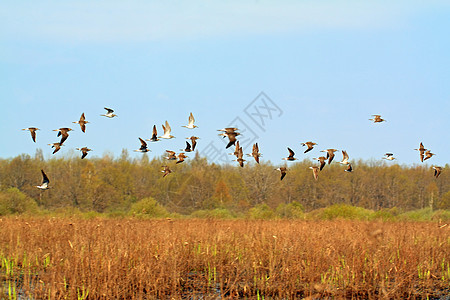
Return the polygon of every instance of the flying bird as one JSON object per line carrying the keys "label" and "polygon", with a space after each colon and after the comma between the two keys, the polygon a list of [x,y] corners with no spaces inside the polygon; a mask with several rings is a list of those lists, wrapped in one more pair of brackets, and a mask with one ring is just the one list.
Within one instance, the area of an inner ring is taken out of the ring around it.
{"label": "flying bird", "polygon": [[425,152],[425,156],[424,160],[426,160],[430,158],[434,155],[436,154],[432,153],[430,152],[432,151],[428,150]]}
{"label": "flying bird", "polygon": [[197,140],[201,138],[194,136],[189,137],[191,138],[187,138],[185,139],[189,139],[191,140],[192,150],[193,151],[194,151],[197,143]]}
{"label": "flying bird", "polygon": [[314,179],[317,180],[318,180],[319,167],[315,166],[311,167],[308,168],[311,169],[312,169]]}
{"label": "flying bird", "polygon": [[349,157],[346,151],[344,150],[342,150],[343,158],[341,162],[338,163],[343,164],[349,165],[347,164],[349,164],[348,159],[349,161]]}
{"label": "flying bird", "polygon": [[302,143],[300,144],[303,146],[307,146],[307,149],[303,152],[306,153],[310,151],[314,148],[314,145],[318,145],[316,143],[309,141],[308,142]]}
{"label": "flying bird", "polygon": [[331,163],[333,160],[335,156],[334,152],[339,151],[336,149],[327,149],[325,150],[321,150],[321,152],[326,152],[327,154],[326,158],[328,159],[328,164],[332,164]]}
{"label": "flying bird", "polygon": [[171,128],[167,120],[165,122],[165,127],[163,124],[162,126],[164,133],[163,135],[158,138],[168,139],[171,139],[175,137],[171,135]]}
{"label": "flying bird", "polygon": [[60,150],[62,145],[61,143],[52,143],[47,145],[51,145],[53,149],[54,148],[55,148],[52,154],[54,154]]}
{"label": "flying bird", "polygon": [[286,175],[287,171],[287,167],[280,167],[276,169],[274,169],[281,172],[281,176],[280,180],[284,180],[283,179]]}
{"label": "flying bird", "polygon": [[182,151],[187,152],[191,152],[193,151],[189,142],[187,140],[186,142],[186,148],[184,149],[179,149]]}
{"label": "flying bird", "polygon": [[247,154],[247,156],[254,157],[255,161],[259,164],[259,157],[261,157],[261,153],[259,153],[259,150],[258,143],[254,143],[256,144],[253,144],[252,152],[251,154]]}
{"label": "flying bird", "polygon": [[434,177],[437,178],[438,178],[441,173],[442,169],[442,167],[438,166],[434,166],[432,167],[434,170]]}
{"label": "flying bird", "polygon": [[31,135],[33,141],[36,142],[36,131],[41,129],[33,127],[28,127],[30,128],[21,129],[23,130],[27,130],[30,131]]}
{"label": "flying bird", "polygon": [[382,159],[390,160],[391,161],[395,159],[395,156],[394,158],[393,153],[385,153],[385,157],[382,157]]}
{"label": "flying bird", "polygon": [[165,158],[169,160],[177,160],[177,157],[175,152],[170,150],[166,150],[166,151],[168,154],[167,158],[166,156]]}
{"label": "flying bird", "polygon": [[79,124],[83,133],[85,133],[86,126],[87,122],[88,124],[89,122],[85,120],[85,116],[84,112],[83,112],[79,120],[80,121],[72,122],[73,123]]}
{"label": "flying bird", "polygon": [[141,147],[137,150],[133,150],[136,152],[140,152],[144,153],[150,151],[147,147],[147,143],[141,138],[139,136],[140,143],[141,141]]}
{"label": "flying bird", "polygon": [[238,157],[240,147],[239,142],[238,140],[235,145],[235,151],[231,153],[227,153],[230,155],[236,155],[234,156]]}
{"label": "flying bird", "polygon": [[90,150],[91,151],[93,150],[86,147],[82,147],[84,148],[76,148],[76,150],[78,150],[82,152],[82,156],[81,159],[85,158]]}
{"label": "flying bird", "polygon": [[244,167],[244,161],[245,161],[247,160],[243,159],[243,152],[242,147],[240,147],[237,155],[237,159],[234,161],[237,161],[241,167]]}
{"label": "flying bird", "polygon": [[57,137],[61,136],[60,144],[62,145],[68,137],[69,136],[68,132],[73,130],[70,128],[59,128],[52,131],[58,131]]}
{"label": "flying bird", "polygon": [[343,170],[346,172],[352,172],[353,170],[352,166],[349,162],[347,169]]}
{"label": "flying bird", "polygon": [[149,139],[146,140],[149,141],[155,142],[160,140],[157,136],[157,129],[155,124],[153,127],[152,133],[152,137]]}
{"label": "flying bird", "polygon": [[168,166],[167,166],[165,165],[161,167],[165,168],[160,172],[164,173],[163,176],[164,177],[173,172],[172,171]]}
{"label": "flying bird", "polygon": [[326,162],[327,158],[323,156],[317,158],[313,158],[314,160],[318,160],[320,163],[320,167],[318,167],[320,171],[323,169],[326,164]]}
{"label": "flying bird", "polygon": [[42,184],[37,186],[34,186],[42,190],[46,190],[50,188],[48,185],[50,181],[49,180],[47,176],[43,170],[41,168],[42,178],[43,176]]}
{"label": "flying bird", "polygon": [[188,157],[184,154],[186,153],[180,152],[182,153],[179,153],[177,157],[178,159],[176,163],[177,164],[184,162],[185,158],[186,158]]}
{"label": "flying bird", "polygon": [[193,129],[199,127],[195,125],[194,124],[195,120],[193,115],[192,112],[191,112],[188,119],[188,123],[187,127],[186,125],[181,126],[189,129]]}
{"label": "flying bird", "polygon": [[421,163],[422,162],[424,161],[424,154],[427,149],[424,146],[422,142],[421,141],[419,148],[415,149],[413,149],[419,151]]}
{"label": "flying bird", "polygon": [[229,142],[226,147],[226,149],[227,149],[236,143],[237,139],[236,137],[241,134],[240,133],[236,131],[239,129],[235,128],[233,128],[229,127],[231,128],[226,128],[218,130],[218,131],[222,131],[222,133],[218,135],[225,137],[227,137],[229,138]]}
{"label": "flying bird", "polygon": [[105,110],[107,111],[106,114],[101,114],[101,116],[106,116],[104,117],[112,118],[117,116],[118,115],[114,114],[114,110],[109,108],[104,107]]}
{"label": "flying bird", "polygon": [[381,115],[371,115],[375,118],[369,119],[370,120],[374,122],[374,123],[378,123],[386,121],[386,120],[381,118]]}
{"label": "flying bird", "polygon": [[298,159],[294,157],[295,154],[293,150],[288,147],[289,148],[287,148],[289,152],[289,156],[285,158],[281,158],[284,160],[291,161],[297,160]]}

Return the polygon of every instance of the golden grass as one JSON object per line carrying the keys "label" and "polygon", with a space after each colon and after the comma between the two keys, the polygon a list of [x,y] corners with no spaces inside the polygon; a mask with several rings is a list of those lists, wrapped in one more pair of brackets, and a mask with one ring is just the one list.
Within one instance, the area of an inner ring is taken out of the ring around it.
{"label": "golden grass", "polygon": [[126,220],[38,219],[5,218],[0,223],[0,257],[2,261],[3,298],[31,295],[34,299],[179,299],[192,297],[205,299],[228,298],[276,298],[289,299],[307,297],[365,298],[369,299],[386,298],[395,299],[437,297],[450,294],[450,231],[448,227],[439,228],[436,223],[340,221],[256,221],[236,220],[232,221],[186,220]]}

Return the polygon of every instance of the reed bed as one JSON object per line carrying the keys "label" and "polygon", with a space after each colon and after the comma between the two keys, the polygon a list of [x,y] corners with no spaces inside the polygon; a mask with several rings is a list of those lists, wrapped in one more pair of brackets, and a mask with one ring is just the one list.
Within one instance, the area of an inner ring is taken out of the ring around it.
{"label": "reed bed", "polygon": [[450,294],[450,230],[435,223],[411,222],[322,221],[178,220],[97,219],[91,220],[58,218],[38,219],[5,218],[0,221],[0,249],[2,288],[2,298],[23,299],[215,299],[239,298],[280,299],[316,298],[413,299],[437,298]]}

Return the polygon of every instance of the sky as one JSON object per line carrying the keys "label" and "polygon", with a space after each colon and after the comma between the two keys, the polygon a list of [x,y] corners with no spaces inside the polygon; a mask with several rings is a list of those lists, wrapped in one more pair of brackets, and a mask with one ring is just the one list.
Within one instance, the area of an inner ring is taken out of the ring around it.
{"label": "sky", "polygon": [[[351,160],[381,161],[384,154],[391,151],[397,159],[393,162],[404,165],[421,164],[416,149],[421,142],[436,155],[426,162],[429,166],[449,164],[447,153],[450,148],[450,17],[450,1],[239,1],[3,1],[0,11],[0,98],[2,117],[0,124],[0,158],[8,159],[23,154],[33,155],[40,148],[46,158],[79,156],[74,148],[86,146],[94,150],[86,157],[120,156],[124,148],[132,158],[161,156],[166,149],[177,151],[185,147],[185,137],[200,136],[197,147],[200,154],[217,163],[233,159],[216,130],[229,126],[241,128],[240,140],[245,153],[251,153],[251,143],[258,142],[263,160],[282,165],[288,146],[295,151],[297,159],[314,158],[324,154],[320,150],[331,148],[347,151]],[[162,125],[167,119],[175,139],[148,144],[152,152],[145,154],[134,152],[140,145],[138,138],[150,138],[153,124],[162,135]],[[53,129],[68,127],[74,129],[60,151],[52,156],[51,143],[60,141]],[[89,123],[84,134],[75,123],[84,112]],[[194,114],[198,128],[191,130],[185,128],[190,111]],[[33,143],[29,133],[20,129],[38,126],[37,142]],[[119,117],[110,119],[101,116],[106,106],[112,108]],[[314,150],[305,154],[301,142],[318,142]],[[379,114],[388,121],[375,124],[368,120],[374,114]]]}

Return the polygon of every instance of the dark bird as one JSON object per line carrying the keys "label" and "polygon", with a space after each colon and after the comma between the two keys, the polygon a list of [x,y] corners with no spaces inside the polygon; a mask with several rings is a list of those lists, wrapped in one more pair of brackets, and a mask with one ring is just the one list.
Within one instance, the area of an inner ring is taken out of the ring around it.
{"label": "dark bird", "polygon": [[237,159],[234,161],[237,161],[241,167],[244,167],[244,161],[245,161],[247,160],[243,159],[243,152],[242,147],[240,147],[237,155]]}
{"label": "dark bird", "polygon": [[375,123],[383,122],[387,120],[381,118],[381,115],[371,115],[375,118],[371,119],[368,119],[374,122]]}
{"label": "dark bird", "polygon": [[163,178],[164,177],[173,172],[172,171],[168,166],[161,166],[164,168],[161,172],[165,173],[163,174]]}
{"label": "dark bird", "polygon": [[315,180],[318,180],[319,167],[315,166],[311,167],[309,167],[310,170],[311,168],[313,172],[313,176]]}
{"label": "dark bird", "polygon": [[283,179],[286,175],[287,171],[287,167],[280,167],[276,169],[274,169],[281,172],[281,176],[280,180],[284,180]]}
{"label": "dark bird", "polygon": [[69,136],[68,132],[73,130],[70,128],[59,128],[52,131],[58,131],[57,137],[61,136],[60,144],[62,145],[68,137]]}
{"label": "dark bird", "polygon": [[49,180],[47,176],[43,170],[41,168],[42,178],[43,176],[42,184],[37,186],[34,186],[42,190],[46,190],[50,188],[48,185],[50,181]]}
{"label": "dark bird", "polygon": [[347,169],[343,170],[346,172],[352,172],[353,170],[352,166],[349,162]]}
{"label": "dark bird", "polygon": [[434,166],[432,167],[434,170],[434,177],[437,178],[438,178],[441,173],[442,169],[442,167],[438,166]]}
{"label": "dark bird", "polygon": [[421,141],[419,148],[417,149],[413,149],[419,151],[421,163],[422,162],[424,161],[424,154],[427,149],[424,146],[422,142]]}
{"label": "dark bird", "polygon": [[319,170],[321,171],[324,167],[326,164],[326,160],[327,158],[323,156],[316,158],[312,158],[319,161],[320,162],[320,166]]}
{"label": "dark bird", "polygon": [[306,153],[310,151],[314,148],[314,145],[318,145],[316,143],[309,141],[308,142],[302,143],[300,144],[303,146],[307,146],[307,149],[303,152]]}
{"label": "dark bird", "polygon": [[41,129],[33,127],[28,127],[30,128],[21,129],[23,130],[27,130],[30,131],[31,136],[33,141],[36,142],[36,131]]}
{"label": "dark bird", "polygon": [[425,152],[425,156],[424,160],[426,160],[430,158],[434,155],[436,154],[432,153],[430,152],[432,151],[428,150]]}
{"label": "dark bird", "polygon": [[89,122],[85,120],[85,115],[83,112],[79,120],[80,121],[73,122],[71,123],[75,123],[80,125],[82,132],[86,133],[85,132],[86,126],[87,122],[88,124]]}
{"label": "dark bird", "polygon": [[331,163],[333,160],[335,156],[334,152],[339,151],[336,149],[327,149],[325,150],[321,150],[321,152],[326,152],[327,154],[326,158],[328,159],[328,164],[332,164]]}
{"label": "dark bird", "polygon": [[53,149],[54,148],[55,148],[52,154],[54,154],[60,150],[62,145],[61,143],[52,143],[47,145],[51,145]]}
{"label": "dark bird", "polygon": [[295,154],[293,150],[288,147],[289,148],[287,148],[289,152],[289,156],[285,158],[281,158],[284,160],[291,161],[297,160],[298,159],[294,157]]}
{"label": "dark bird", "polygon": [[139,136],[140,143],[141,141],[141,147],[137,150],[133,150],[136,152],[140,152],[144,153],[150,151],[147,147],[147,143],[141,138]]}
{"label": "dark bird", "polygon": [[177,157],[175,152],[170,150],[166,150],[166,151],[168,154],[167,158],[166,156],[165,158],[169,160],[177,160]]}
{"label": "dark bird", "polygon": [[389,161],[395,160],[395,156],[394,158],[393,153],[385,153],[385,157],[382,157],[382,159],[391,160]]}
{"label": "dark bird", "polygon": [[254,157],[255,161],[259,164],[259,157],[261,157],[261,153],[259,153],[259,150],[258,143],[254,143],[256,144],[253,144],[252,152],[251,154],[247,154],[247,156]]}
{"label": "dark bird", "polygon": [[86,147],[82,147],[84,148],[75,148],[78,150],[82,152],[82,156],[81,159],[85,158],[90,150],[91,151],[93,150]]}
{"label": "dark bird", "polygon": [[184,154],[186,153],[180,152],[182,153],[179,153],[177,157],[178,159],[176,163],[177,164],[184,162],[185,158],[186,158],[188,157]]}
{"label": "dark bird", "polygon": [[155,142],[160,140],[157,135],[157,131],[156,126],[155,124],[153,127],[152,133],[152,137],[149,139],[146,140],[149,141]]}
{"label": "dark bird", "polygon": [[233,128],[229,127],[231,128],[226,128],[218,130],[218,131],[222,131],[222,133],[218,135],[225,137],[227,137],[229,138],[229,142],[226,147],[226,149],[227,149],[236,143],[237,139],[236,137],[241,134],[240,133],[236,131],[239,129],[235,128]]}
{"label": "dark bird", "polygon": [[186,142],[186,148],[184,149],[179,149],[182,151],[187,152],[191,152],[193,151],[189,142],[187,140]]}
{"label": "dark bird", "polygon": [[195,149],[197,144],[197,140],[201,138],[194,136],[189,137],[191,138],[187,138],[185,139],[189,139],[191,140],[192,150],[193,152]]}
{"label": "dark bird", "polygon": [[107,111],[106,114],[101,114],[101,116],[106,116],[104,117],[112,118],[117,116],[118,115],[114,114],[114,110],[109,108],[104,107],[105,110]]}
{"label": "dark bird", "polygon": [[238,157],[240,147],[239,142],[238,140],[235,145],[235,151],[231,153],[227,153],[230,155],[236,155],[234,156]]}

